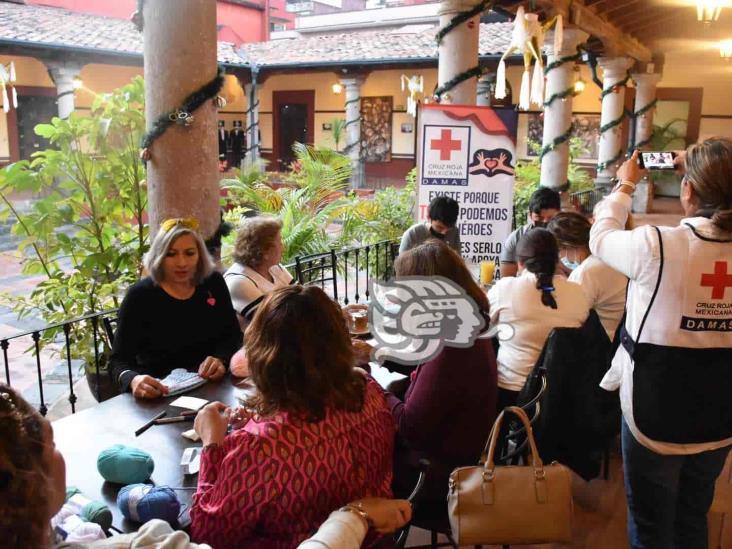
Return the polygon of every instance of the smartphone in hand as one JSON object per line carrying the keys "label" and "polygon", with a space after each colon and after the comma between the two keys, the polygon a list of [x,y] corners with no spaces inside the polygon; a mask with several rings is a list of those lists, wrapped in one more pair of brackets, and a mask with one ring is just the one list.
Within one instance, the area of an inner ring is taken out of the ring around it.
{"label": "smartphone in hand", "polygon": [[676,153],[671,151],[644,151],[639,153],[639,164],[642,169],[655,170],[675,170],[674,160],[676,156]]}

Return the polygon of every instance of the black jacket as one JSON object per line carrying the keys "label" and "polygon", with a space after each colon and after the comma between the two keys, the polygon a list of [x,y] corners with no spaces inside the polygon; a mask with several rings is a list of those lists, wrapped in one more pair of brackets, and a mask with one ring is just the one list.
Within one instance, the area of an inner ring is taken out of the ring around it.
{"label": "black jacket", "polygon": [[609,440],[618,434],[620,423],[620,405],[617,391],[611,393],[598,386],[609,368],[612,357],[612,345],[596,313],[592,311],[582,328],[557,328],[550,333],[541,355],[520,394],[518,400],[518,406],[527,403],[538,393],[541,381],[540,374],[545,373],[547,380],[547,389],[540,401],[540,413],[534,425],[534,432],[541,458],[545,462],[558,461],[569,467],[586,480],[599,476],[602,453]]}

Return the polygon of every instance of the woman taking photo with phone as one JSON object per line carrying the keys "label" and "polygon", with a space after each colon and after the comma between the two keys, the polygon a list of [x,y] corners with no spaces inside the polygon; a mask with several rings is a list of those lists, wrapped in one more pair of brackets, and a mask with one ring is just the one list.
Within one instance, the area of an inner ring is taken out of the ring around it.
{"label": "woman taking photo with phone", "polygon": [[621,328],[621,345],[601,386],[609,391],[619,388],[623,415],[622,442],[630,545],[634,548],[661,547],[707,548],[707,514],[714,495],[715,481],[723,467],[732,443],[732,250],[732,139],[714,138],[693,146],[677,157],[677,167],[683,174],[680,197],[686,218],[676,227],[643,226],[629,232],[623,229],[631,207],[632,193],[643,175],[637,161],[637,152],[618,169],[619,184],[598,206],[590,236],[590,250],[611,267],[630,277],[625,324]]}

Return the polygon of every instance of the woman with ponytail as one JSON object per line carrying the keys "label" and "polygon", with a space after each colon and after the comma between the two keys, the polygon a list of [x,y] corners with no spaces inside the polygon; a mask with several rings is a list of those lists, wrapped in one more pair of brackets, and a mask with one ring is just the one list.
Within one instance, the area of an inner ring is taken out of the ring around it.
{"label": "woman with ponytail", "polygon": [[553,235],[547,229],[535,228],[525,233],[518,245],[517,254],[519,276],[501,278],[489,292],[491,325],[508,324],[513,328],[513,336],[501,341],[497,357],[498,375],[498,410],[513,404],[540,355],[547,337],[552,330],[559,327],[578,328],[582,326],[589,314],[590,305],[580,286],[565,279],[556,269],[559,258],[558,245]]}
{"label": "woman with ponytail", "polygon": [[631,231],[624,230],[636,185],[643,176],[635,154],[618,169],[619,182],[610,195],[597,206],[589,244],[593,254],[630,279],[624,323],[621,327],[621,344],[601,385],[606,390],[620,389],[622,413],[622,444],[626,494],[628,505],[628,533],[631,548],[662,547],[707,548],[707,514],[713,498],[715,484],[732,444],[732,139],[713,138],[692,146],[677,156],[677,169],[681,173],[680,202],[686,216],[677,227],[643,226]]}

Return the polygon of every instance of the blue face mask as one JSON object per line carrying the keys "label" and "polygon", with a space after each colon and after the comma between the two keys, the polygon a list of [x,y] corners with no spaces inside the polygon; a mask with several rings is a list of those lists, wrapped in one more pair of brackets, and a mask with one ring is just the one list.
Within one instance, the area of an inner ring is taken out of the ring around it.
{"label": "blue face mask", "polygon": [[561,257],[560,260],[563,265],[568,269],[572,271],[579,267],[580,263],[579,262],[570,260],[568,257]]}

